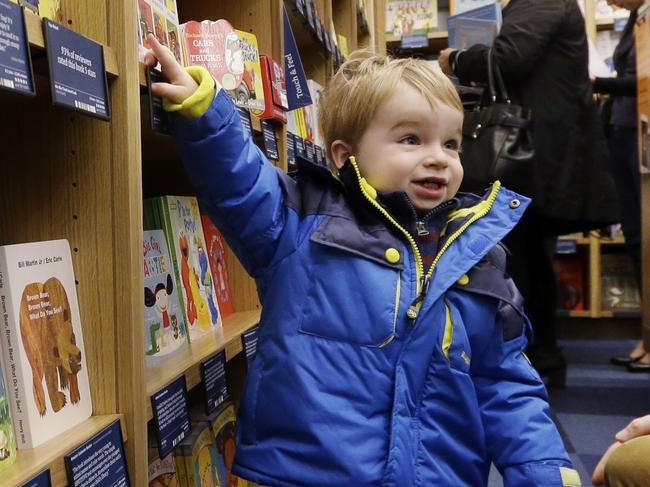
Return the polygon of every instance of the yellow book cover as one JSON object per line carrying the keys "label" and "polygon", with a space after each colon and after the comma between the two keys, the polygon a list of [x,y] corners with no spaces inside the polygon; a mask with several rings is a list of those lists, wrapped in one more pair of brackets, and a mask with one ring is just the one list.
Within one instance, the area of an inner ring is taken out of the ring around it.
{"label": "yellow book cover", "polygon": [[255,35],[244,31],[236,30],[244,63],[244,71],[242,77],[242,85],[245,85],[245,90],[239,90],[234,100],[239,105],[249,109],[255,115],[259,115],[264,112],[265,107],[261,66],[257,39]]}
{"label": "yellow book cover", "polygon": [[217,465],[218,463],[215,442],[210,425],[207,421],[199,421],[192,424],[192,431],[189,436],[185,438],[178,448],[176,454],[181,457],[184,464],[187,477],[187,485],[190,487],[211,487],[220,486],[217,471]]}
{"label": "yellow book cover", "polygon": [[349,52],[347,42],[347,37],[339,34],[337,36],[339,49],[344,59],[347,60],[349,56]]}

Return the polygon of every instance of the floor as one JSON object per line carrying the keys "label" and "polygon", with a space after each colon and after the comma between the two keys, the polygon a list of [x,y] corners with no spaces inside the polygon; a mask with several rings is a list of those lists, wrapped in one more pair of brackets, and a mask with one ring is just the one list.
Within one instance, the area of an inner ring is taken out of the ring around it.
{"label": "floor", "polygon": [[[591,487],[591,474],[601,455],[613,441],[614,434],[635,417],[650,413],[650,374],[631,374],[621,367],[609,364],[609,356],[625,354],[635,345],[635,339],[640,331],[639,320],[588,320],[566,319],[559,323],[560,342],[569,363],[566,389],[549,389],[549,399],[555,420],[575,467],[580,473],[583,487]],[[497,471],[493,470],[490,477],[489,487],[500,487],[504,485]]]}

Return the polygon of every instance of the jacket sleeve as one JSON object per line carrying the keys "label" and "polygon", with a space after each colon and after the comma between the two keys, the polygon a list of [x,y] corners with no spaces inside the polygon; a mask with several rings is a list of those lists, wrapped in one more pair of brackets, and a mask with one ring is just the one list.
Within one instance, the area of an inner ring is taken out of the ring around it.
{"label": "jacket sleeve", "polygon": [[[519,307],[516,302],[519,295],[510,279],[507,286],[515,295],[509,300],[491,300],[495,318],[483,321],[474,333],[469,334],[472,352],[472,358],[470,371],[477,395],[489,454],[504,478],[504,485],[511,487],[543,487],[580,486],[580,480],[570,461],[558,431],[551,417],[545,387],[523,352],[527,344],[528,319],[518,311]],[[492,322],[492,327],[486,324]]]}
{"label": "jacket sleeve", "polygon": [[[194,188],[202,210],[210,215],[248,272],[254,277],[260,277],[265,270],[294,250],[292,237],[285,232],[287,225],[287,211],[285,207],[285,189],[289,183],[280,179],[284,177],[264,156],[248,134],[244,131],[234,104],[223,90],[218,90],[212,101],[202,115],[197,118],[174,115],[174,137],[187,174]],[[295,214],[291,221],[295,223]]]}
{"label": "jacket sleeve", "polygon": [[[517,10],[505,18],[501,29],[493,44],[493,54],[505,80],[510,82],[526,79],[544,54],[546,49],[556,36],[566,17],[564,2],[560,2],[545,0],[523,1],[516,5]],[[471,82],[487,82],[487,59],[489,47],[477,44],[458,54],[456,60],[455,74],[463,85],[467,85]]]}

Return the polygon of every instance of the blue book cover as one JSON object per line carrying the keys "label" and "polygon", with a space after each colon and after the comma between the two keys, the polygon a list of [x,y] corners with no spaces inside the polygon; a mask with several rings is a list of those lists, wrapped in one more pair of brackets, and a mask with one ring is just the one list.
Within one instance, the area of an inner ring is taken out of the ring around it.
{"label": "blue book cover", "polygon": [[496,22],[496,28],[497,34],[500,29],[502,24],[502,13],[500,5],[497,3],[494,3],[486,5],[473,9],[464,11],[456,15],[449,16],[447,20],[449,31],[449,24],[454,22],[460,18],[465,18],[478,19],[492,21]]}
{"label": "blue book cover", "polygon": [[459,16],[449,17],[448,24],[448,43],[450,48],[459,49],[466,49],[476,44],[491,46],[497,33],[497,23],[493,20],[469,18]]}

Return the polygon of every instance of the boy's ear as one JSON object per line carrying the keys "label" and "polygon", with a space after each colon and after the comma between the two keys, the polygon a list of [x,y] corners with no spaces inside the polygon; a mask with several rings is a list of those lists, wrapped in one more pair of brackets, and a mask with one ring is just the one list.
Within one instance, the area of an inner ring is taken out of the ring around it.
{"label": "boy's ear", "polygon": [[347,143],[339,139],[337,139],[332,143],[331,148],[331,152],[333,160],[333,163],[337,169],[341,168],[352,154],[352,147]]}

